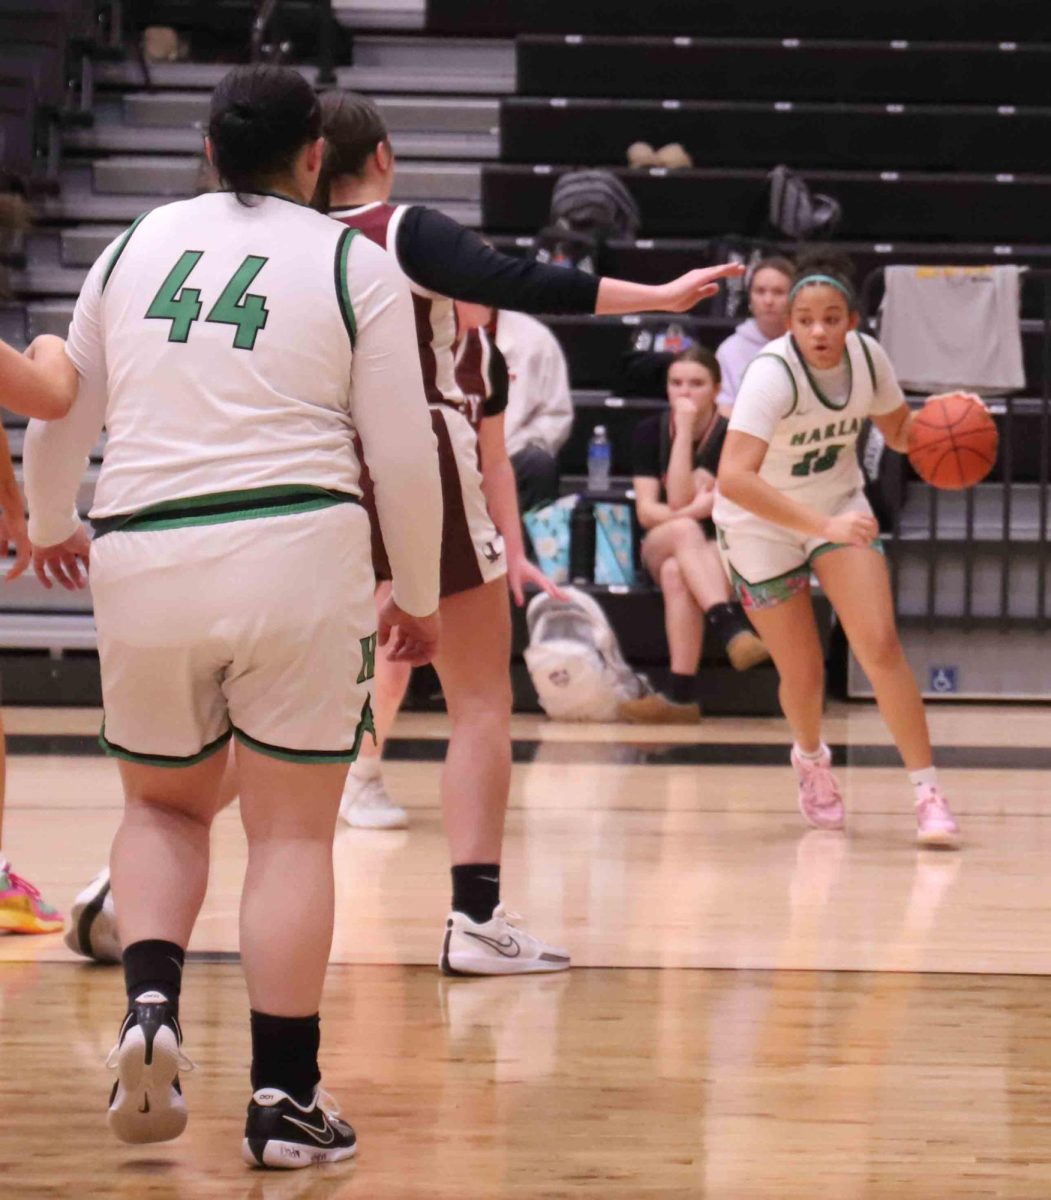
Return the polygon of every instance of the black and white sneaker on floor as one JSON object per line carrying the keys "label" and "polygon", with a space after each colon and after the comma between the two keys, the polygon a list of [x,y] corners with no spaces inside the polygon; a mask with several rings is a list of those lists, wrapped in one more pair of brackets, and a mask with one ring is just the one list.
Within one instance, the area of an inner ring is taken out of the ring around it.
{"label": "black and white sneaker on floor", "polygon": [[74,900],[64,936],[65,945],[74,953],[101,963],[121,962],[122,952],[110,883],[110,875],[108,867],[98,873]]}
{"label": "black and white sneaker on floor", "polygon": [[338,1111],[331,1097],[320,1089],[316,1089],[311,1105],[304,1107],[284,1092],[273,1088],[263,1088],[255,1091],[249,1104],[243,1146],[243,1158],[248,1165],[281,1169],[294,1169],[349,1159],[356,1153],[357,1141],[353,1128],[338,1116]]}
{"label": "black and white sneaker on floor", "polygon": [[488,922],[477,923],[463,913],[453,911],[448,915],[439,966],[445,975],[505,975],[561,971],[570,968],[571,960],[568,951],[549,945],[520,927],[521,917],[508,911],[501,903]]}
{"label": "black and white sneaker on floor", "polygon": [[139,995],[132,1004],[121,1028],[117,1043],[107,1059],[107,1065],[119,1074],[110,1096],[108,1119],[110,1130],[123,1142],[137,1144],[172,1140],[183,1132],[188,1118],[179,1080],[179,1070],[190,1071],[194,1065],[181,1052],[182,1034],[172,1006],[160,992],[148,991]]}

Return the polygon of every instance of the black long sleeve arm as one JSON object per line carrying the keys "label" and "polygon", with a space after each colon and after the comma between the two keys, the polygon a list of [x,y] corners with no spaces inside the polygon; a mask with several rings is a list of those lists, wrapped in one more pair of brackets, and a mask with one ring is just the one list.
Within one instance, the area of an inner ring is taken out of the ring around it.
{"label": "black long sleeve arm", "polygon": [[572,268],[557,267],[504,255],[487,245],[478,235],[438,211],[422,206],[411,206],[406,212],[398,228],[396,246],[400,266],[414,283],[440,295],[494,307],[529,313],[591,314],[596,308],[599,278]]}

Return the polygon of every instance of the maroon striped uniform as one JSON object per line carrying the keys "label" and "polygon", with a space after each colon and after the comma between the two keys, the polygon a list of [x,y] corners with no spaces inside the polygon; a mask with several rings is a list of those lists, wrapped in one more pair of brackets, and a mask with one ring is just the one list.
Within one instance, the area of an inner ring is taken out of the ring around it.
{"label": "maroon striped uniform", "polygon": [[[472,331],[458,343],[454,300],[418,285],[402,267],[412,293],[423,383],[438,444],[444,506],[444,520],[441,562],[441,596],[449,596],[481,585],[507,573],[502,539],[489,514],[481,484],[477,432],[483,417],[504,411],[507,401],[507,370],[501,354],[484,331]],[[398,259],[396,243],[398,226],[408,208],[379,202],[356,209],[333,212],[335,218],[360,231]],[[374,512],[371,481],[365,468],[362,474],[363,499],[372,519],[374,568],[378,579],[390,579],[390,569]]]}

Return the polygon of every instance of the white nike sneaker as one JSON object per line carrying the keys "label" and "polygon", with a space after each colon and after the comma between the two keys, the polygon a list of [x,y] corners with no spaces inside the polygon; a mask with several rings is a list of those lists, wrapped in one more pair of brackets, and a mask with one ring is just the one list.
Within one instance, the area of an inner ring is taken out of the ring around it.
{"label": "white nike sneaker", "polygon": [[570,955],[566,950],[551,946],[518,927],[521,917],[508,911],[502,904],[496,908],[489,922],[477,923],[463,913],[454,911],[449,914],[439,963],[440,970],[447,975],[504,975],[560,971],[567,970],[571,964]]}
{"label": "white nike sneaker", "polygon": [[340,807],[340,816],[349,825],[356,828],[379,829],[405,829],[409,823],[407,810],[393,802],[386,790],[381,777],[362,781],[349,772]]}
{"label": "white nike sneaker", "polygon": [[100,871],[76,897],[71,910],[64,937],[65,944],[74,953],[101,963],[119,963],[122,958],[122,948],[117,926],[113,899],[110,887],[110,873],[108,867]]}

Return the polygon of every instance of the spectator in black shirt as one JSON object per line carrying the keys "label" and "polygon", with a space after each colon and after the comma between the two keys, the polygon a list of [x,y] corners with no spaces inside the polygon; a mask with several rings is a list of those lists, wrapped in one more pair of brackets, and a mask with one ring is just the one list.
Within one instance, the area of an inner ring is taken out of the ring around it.
{"label": "spectator in black shirt", "polygon": [[770,657],[737,603],[731,601],[731,588],[719,556],[711,520],[716,474],[728,423],[716,408],[722,374],[715,356],[703,346],[692,346],[672,360],[667,377],[668,410],[640,422],[634,433],[633,479],[637,517],[646,533],[642,545],[642,561],[663,592],[672,679],[663,720],[685,723],[699,719],[695,680],[701,655],[705,625],[724,643],[732,666],[742,671]]}

